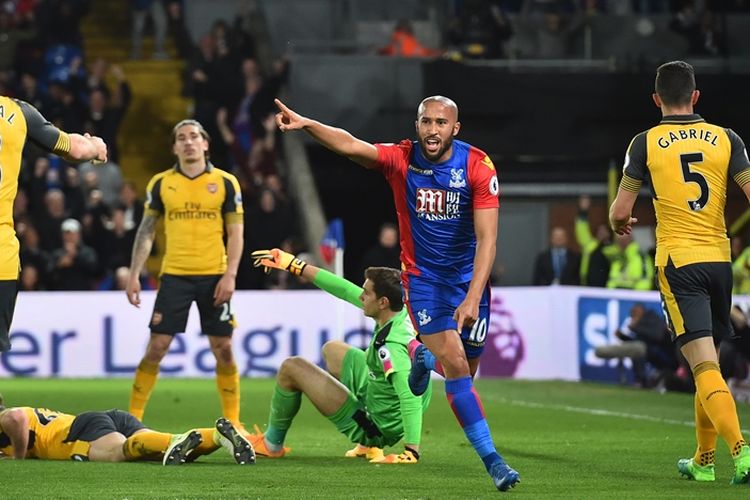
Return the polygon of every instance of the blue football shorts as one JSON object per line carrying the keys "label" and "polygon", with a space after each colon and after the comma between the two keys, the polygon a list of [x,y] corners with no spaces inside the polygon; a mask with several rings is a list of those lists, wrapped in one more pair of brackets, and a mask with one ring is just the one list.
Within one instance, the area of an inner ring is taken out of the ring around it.
{"label": "blue football shorts", "polygon": [[[457,330],[457,324],[453,317],[456,309],[464,299],[469,288],[469,282],[458,284],[448,284],[416,276],[410,275],[403,280],[405,303],[412,321],[420,336],[425,336],[448,330]],[[481,298],[479,308],[479,317],[472,327],[464,326],[460,334],[463,343],[467,358],[471,359],[479,357],[484,349],[489,325],[489,310],[491,295],[490,286],[488,282]]]}

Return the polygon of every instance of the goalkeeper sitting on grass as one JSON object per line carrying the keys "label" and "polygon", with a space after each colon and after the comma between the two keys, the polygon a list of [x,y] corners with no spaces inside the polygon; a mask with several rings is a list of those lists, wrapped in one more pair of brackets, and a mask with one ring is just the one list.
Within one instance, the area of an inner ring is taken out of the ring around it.
{"label": "goalkeeper sitting on grass", "polygon": [[[268,427],[264,435],[256,425],[256,433],[248,436],[257,454],[280,458],[285,452],[284,439],[301,404],[302,393],[306,395],[319,411],[356,445],[346,456],[367,458],[373,463],[414,463],[418,462],[423,413],[429,404],[431,387],[421,396],[414,396],[409,388],[408,379],[411,363],[408,353],[408,344],[416,342],[414,329],[403,303],[399,270],[373,266],[366,270],[364,286],[360,287],[327,271],[308,264],[292,255],[278,249],[254,251],[252,255],[255,267],[264,266],[267,273],[271,268],[284,270],[312,281],[319,288],[362,309],[365,315],[375,320],[376,326],[367,349],[363,351],[340,341],[329,341],[322,347],[329,374],[308,360],[298,357],[290,357],[283,362],[277,376],[277,382],[272,399]],[[393,446],[403,438],[405,448],[401,454],[384,455],[381,449],[386,446]]]}

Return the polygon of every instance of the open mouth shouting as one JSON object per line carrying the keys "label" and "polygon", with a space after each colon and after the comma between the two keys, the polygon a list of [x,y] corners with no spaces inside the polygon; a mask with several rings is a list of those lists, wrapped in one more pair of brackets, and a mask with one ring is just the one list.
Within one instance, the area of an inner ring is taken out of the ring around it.
{"label": "open mouth shouting", "polygon": [[441,146],[441,142],[439,138],[435,137],[431,137],[423,140],[424,147],[429,156],[434,156],[438,154]]}

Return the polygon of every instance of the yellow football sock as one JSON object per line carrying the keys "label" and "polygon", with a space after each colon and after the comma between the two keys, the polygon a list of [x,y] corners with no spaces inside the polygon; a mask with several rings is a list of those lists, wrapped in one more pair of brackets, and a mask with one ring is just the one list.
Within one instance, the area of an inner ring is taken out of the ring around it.
{"label": "yellow football sock", "polygon": [[202,438],[202,442],[190,455],[193,459],[203,455],[209,454],[221,447],[216,438],[216,430],[213,428],[200,428],[195,430],[201,434]]}
{"label": "yellow football sock", "polygon": [[694,462],[702,467],[714,463],[715,457],[716,445],[718,433],[702,405],[699,396],[696,392],[694,400],[695,410],[695,420],[697,448],[694,458]]}
{"label": "yellow football sock", "polygon": [[711,361],[706,361],[698,364],[693,370],[696,387],[696,392],[699,397],[702,406],[718,433],[726,442],[733,456],[737,456],[745,442],[741,433],[735,402],[729,389],[721,375],[718,363]]}
{"label": "yellow football sock", "polygon": [[240,406],[240,390],[239,374],[236,364],[233,363],[230,365],[223,366],[217,365],[216,372],[216,381],[221,403],[222,412],[223,416],[231,422],[235,424],[239,424]]}
{"label": "yellow football sock", "polygon": [[173,434],[165,433],[149,430],[145,430],[134,434],[128,438],[123,445],[123,451],[127,460],[150,459],[159,459],[168,447]]}
{"label": "yellow football sock", "polygon": [[135,416],[138,420],[142,420],[145,409],[154,387],[159,373],[159,364],[149,362],[144,359],[141,361],[136,370],[134,381],[132,387],[129,408],[129,413]]}

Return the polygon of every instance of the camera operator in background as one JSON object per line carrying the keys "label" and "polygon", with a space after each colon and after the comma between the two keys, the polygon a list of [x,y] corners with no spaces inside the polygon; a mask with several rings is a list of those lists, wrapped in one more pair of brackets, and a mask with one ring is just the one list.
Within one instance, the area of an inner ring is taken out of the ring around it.
{"label": "camera operator in background", "polygon": [[678,357],[671,340],[667,326],[662,317],[658,312],[648,308],[642,303],[637,303],[632,306],[629,316],[614,334],[623,343],[597,347],[595,353],[598,357],[607,359],[612,358],[631,358],[636,382],[644,388],[650,388],[662,383],[665,388],[673,390],[685,390],[679,386],[685,384],[675,384],[675,373],[680,365]]}

